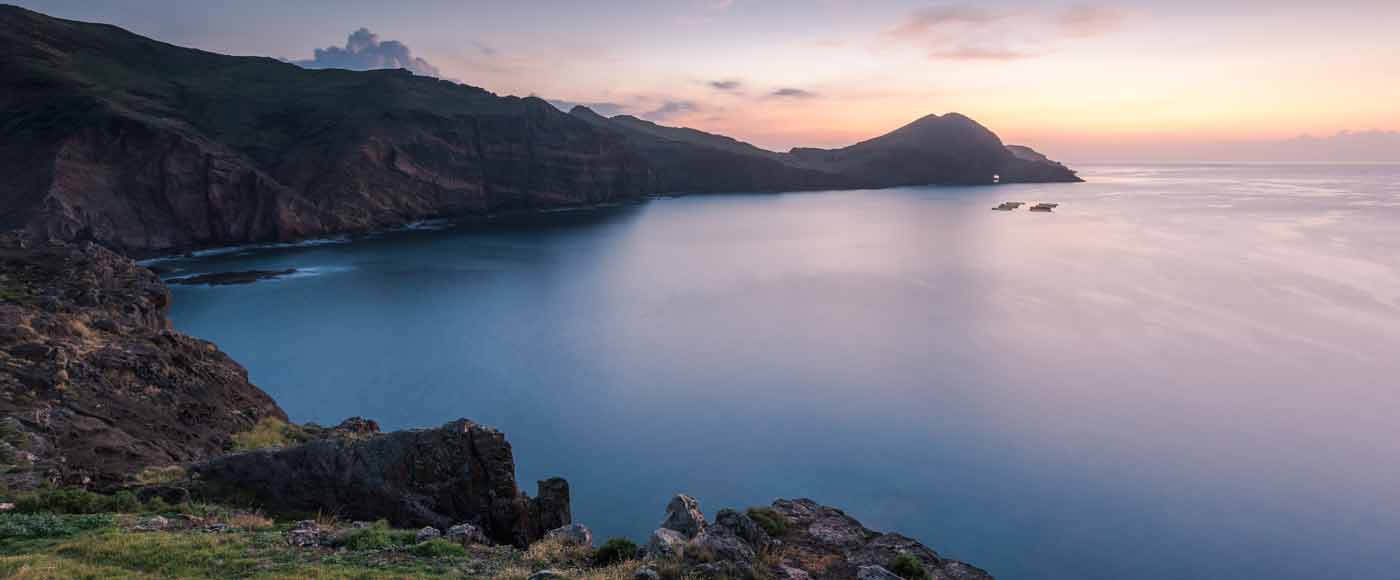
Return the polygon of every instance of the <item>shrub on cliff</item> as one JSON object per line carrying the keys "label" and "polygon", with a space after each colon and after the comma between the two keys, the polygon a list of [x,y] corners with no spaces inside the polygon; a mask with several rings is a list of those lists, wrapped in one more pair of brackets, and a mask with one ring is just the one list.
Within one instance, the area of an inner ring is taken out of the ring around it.
{"label": "shrub on cliff", "polygon": [[307,437],[304,431],[299,427],[273,417],[266,417],[261,420],[250,430],[232,435],[233,451],[239,452],[270,448],[284,448],[305,442]]}
{"label": "shrub on cliff", "polygon": [[786,517],[782,514],[770,507],[755,507],[746,510],[747,515],[756,523],[771,537],[776,538],[780,537],[785,533],[788,523]]}
{"label": "shrub on cliff", "polygon": [[892,562],[889,569],[895,574],[907,580],[929,580],[930,576],[920,560],[909,554],[899,554]]}
{"label": "shrub on cliff", "polygon": [[627,538],[613,538],[608,540],[595,552],[594,559],[595,563],[600,566],[610,565],[635,558],[638,548],[636,544]]}

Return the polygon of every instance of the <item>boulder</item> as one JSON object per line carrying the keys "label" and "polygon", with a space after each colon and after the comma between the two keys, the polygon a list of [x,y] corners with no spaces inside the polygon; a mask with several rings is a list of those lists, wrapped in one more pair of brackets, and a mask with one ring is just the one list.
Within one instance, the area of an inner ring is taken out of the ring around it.
{"label": "boulder", "polygon": [[546,534],[546,538],[552,538],[557,540],[564,544],[569,545],[585,546],[591,548],[593,544],[593,537],[591,531],[586,525],[575,523],[551,530]]}
{"label": "boulder", "polygon": [[636,570],[633,575],[633,580],[660,580],[660,574],[653,568],[644,566]]}
{"label": "boulder", "polygon": [[419,543],[442,537],[442,532],[436,528],[429,526],[421,528],[416,534],[415,539]]}
{"label": "boulder", "polygon": [[304,520],[296,523],[292,529],[288,531],[286,536],[288,544],[298,547],[310,547],[319,545],[321,540],[321,530],[316,522],[309,520]]}
{"label": "boulder", "polygon": [[320,439],[287,449],[269,449],[225,456],[190,466],[205,497],[249,497],[272,512],[328,512],[365,520],[386,519],[398,527],[430,526],[441,529],[467,520],[479,526],[486,537],[496,542],[523,547],[543,537],[545,531],[570,523],[568,483],[559,478],[539,482],[539,497],[532,500],[517,487],[511,446],[501,432],[461,419],[434,429],[407,430],[352,439],[340,438]]}
{"label": "boulder", "polygon": [[767,533],[752,519],[746,514],[726,507],[718,512],[711,530],[718,528],[724,530],[726,534],[736,537],[756,550],[760,550],[766,547],[772,542]]}
{"label": "boulder", "polygon": [[552,569],[545,569],[532,573],[528,578],[528,580],[561,580],[567,577],[560,571]]}
{"label": "boulder", "polygon": [[687,538],[679,532],[665,528],[658,528],[652,532],[644,549],[645,553],[645,558],[650,559],[673,557],[679,558],[683,556],[687,542]]}
{"label": "boulder", "polygon": [[676,494],[667,505],[665,518],[659,527],[679,532],[688,539],[693,538],[705,530],[707,523],[705,518],[699,507],[698,501],[692,497],[684,494]]}
{"label": "boulder", "polygon": [[477,544],[489,544],[490,542],[487,537],[483,534],[479,528],[469,523],[461,523],[448,528],[445,535],[447,539],[466,545]]}

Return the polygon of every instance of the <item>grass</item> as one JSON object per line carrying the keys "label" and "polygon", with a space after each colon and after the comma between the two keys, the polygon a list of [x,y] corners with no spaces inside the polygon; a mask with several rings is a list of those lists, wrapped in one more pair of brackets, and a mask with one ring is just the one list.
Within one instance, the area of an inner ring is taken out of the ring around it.
{"label": "grass", "polygon": [[336,545],[355,551],[376,550],[407,546],[416,542],[416,532],[412,530],[395,530],[390,528],[387,523],[382,520],[366,527],[352,530],[337,539]]}
{"label": "grass", "polygon": [[22,513],[72,514],[127,513],[141,510],[143,506],[131,492],[125,491],[112,495],[103,495],[77,489],[43,489],[24,494],[14,498],[15,511]]}
{"label": "grass", "polygon": [[172,465],[170,466],[156,466],[146,467],[136,475],[136,482],[142,485],[164,485],[183,480],[187,475],[185,468],[178,465]]}
{"label": "grass", "polygon": [[307,438],[305,433],[300,427],[272,417],[266,417],[260,420],[251,430],[233,435],[233,451],[239,452],[270,448],[283,448],[305,442]]}
{"label": "grass", "polygon": [[637,554],[638,548],[636,544],[627,538],[613,538],[606,541],[596,552],[594,556],[595,563],[602,566],[611,565],[635,558]]}
{"label": "grass", "polygon": [[[125,513],[83,514],[43,512],[35,513],[0,513],[0,578],[43,579],[251,578],[262,579],[320,578],[324,579],[477,578],[496,580],[525,580],[532,573],[549,567],[574,580],[631,580],[641,563],[633,558],[636,546],[622,539],[607,542],[601,561],[593,549],[547,538],[522,551],[508,546],[465,546],[442,538],[416,543],[415,530],[395,529],[383,521],[353,530],[341,524],[333,546],[294,547],[285,540],[293,521],[273,522],[259,513],[195,502],[166,507],[163,513],[170,522],[163,530],[141,531],[136,528],[150,519],[150,506]],[[85,510],[106,500],[70,491],[50,491],[31,495],[30,507]],[[229,524],[227,532],[207,532],[205,526],[213,522]],[[684,578],[679,567],[666,568],[665,580]]]}
{"label": "grass", "polygon": [[785,533],[788,525],[787,519],[784,515],[770,507],[754,507],[746,510],[746,514],[766,532],[770,537],[779,538]]}

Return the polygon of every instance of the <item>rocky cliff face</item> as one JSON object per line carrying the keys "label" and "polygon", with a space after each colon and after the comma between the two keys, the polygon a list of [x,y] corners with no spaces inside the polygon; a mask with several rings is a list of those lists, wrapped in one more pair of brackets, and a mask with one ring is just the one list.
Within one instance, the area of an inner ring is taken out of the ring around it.
{"label": "rocky cliff face", "polygon": [[0,442],[0,459],[8,459],[3,482],[19,490],[47,482],[102,487],[116,484],[141,468],[204,459],[222,453],[229,446],[232,434],[248,430],[262,418],[286,419],[283,411],[263,392],[248,381],[246,370],[210,343],[171,330],[165,318],[170,293],[153,272],[92,243],[45,244],[0,235],[0,421],[6,422],[9,440]]}
{"label": "rocky cliff face", "polygon": [[336,233],[367,231],[432,217],[601,204],[633,199],[653,190],[649,168],[615,135],[561,113],[540,99],[499,97],[481,89],[395,71],[313,71],[265,58],[230,57],[167,45],[108,26],[58,20],[9,5],[0,10],[0,228],[19,228],[61,240],[91,239],[136,255],[209,245],[285,240]]}
{"label": "rocky cliff face", "polygon": [[209,497],[237,496],[254,498],[258,504],[274,512],[335,513],[347,518],[369,520],[384,518],[398,526],[449,528],[460,523],[472,523],[495,542],[524,546],[548,532],[571,522],[569,487],[563,479],[540,480],[536,499],[529,498],[517,487],[512,449],[501,432],[461,419],[436,429],[401,431],[362,438],[326,438],[287,449],[273,449],[223,456],[191,467],[202,494]]}
{"label": "rocky cliff face", "polygon": [[114,27],[55,19],[16,7],[0,5],[0,230],[20,229],[58,240],[93,240],[136,256],[200,247],[364,232],[430,218],[615,203],[658,193],[804,190],[934,184],[974,184],[1022,181],[1078,181],[1073,172],[1052,161],[1013,154],[989,131],[961,115],[929,116],[890,134],[844,149],[771,152],[723,136],[658,125],[630,117],[603,118],[583,108],[566,115],[538,98],[501,97],[478,88],[396,71],[306,70],[274,59],[226,56],[164,44]]}

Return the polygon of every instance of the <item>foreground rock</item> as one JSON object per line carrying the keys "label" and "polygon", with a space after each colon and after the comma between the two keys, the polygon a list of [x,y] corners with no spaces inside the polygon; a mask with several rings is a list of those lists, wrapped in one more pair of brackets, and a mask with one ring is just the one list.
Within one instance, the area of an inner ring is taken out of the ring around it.
{"label": "foreground rock", "polygon": [[27,489],[43,483],[110,488],[143,468],[202,460],[225,452],[233,434],[248,430],[265,417],[285,420],[285,414],[269,396],[248,381],[246,370],[211,343],[171,330],[166,315],[171,296],[154,273],[93,243],[49,244],[4,234],[0,239],[0,420],[6,426],[0,439],[0,462],[6,465],[0,480],[12,489]]}
{"label": "foreground rock", "polygon": [[[901,578],[890,570],[898,567],[896,560],[903,557],[934,580],[992,580],[991,574],[971,565],[942,557],[916,540],[902,535],[871,530],[840,510],[807,499],[777,500],[770,507],[744,513],[729,509],[719,510],[713,523],[696,527],[692,524],[698,519],[687,515],[699,513],[699,503],[689,496],[676,495],[667,507],[667,515],[662,527],[653,532],[643,552],[645,561],[673,561],[700,577],[767,577],[792,580],[825,579],[888,580]],[[689,536],[676,527],[695,532]]]}
{"label": "foreground rock", "polygon": [[462,419],[434,429],[400,431],[354,439],[338,438],[318,439],[293,448],[262,450],[221,457],[190,467],[200,492],[210,497],[250,497],[272,512],[334,513],[354,519],[387,519],[396,526],[448,529],[463,522],[473,524],[494,542],[523,546],[544,536],[546,532],[571,523],[569,487],[562,478],[539,481],[537,498],[531,499],[517,487],[512,449],[501,432]]}

